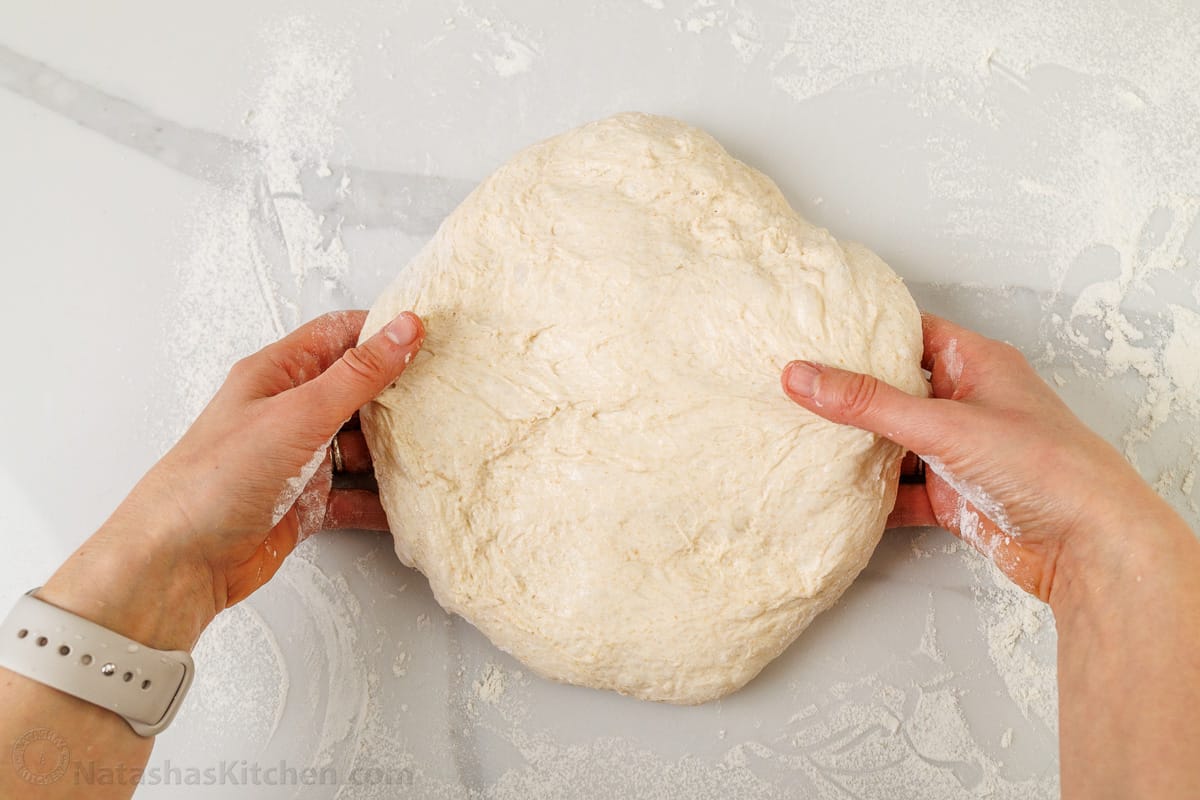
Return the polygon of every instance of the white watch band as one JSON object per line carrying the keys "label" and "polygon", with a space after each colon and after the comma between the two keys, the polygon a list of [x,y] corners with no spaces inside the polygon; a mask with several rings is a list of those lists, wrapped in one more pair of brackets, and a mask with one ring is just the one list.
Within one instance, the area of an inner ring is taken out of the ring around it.
{"label": "white watch band", "polygon": [[191,656],[185,651],[160,651],[143,645],[32,596],[35,588],[21,598],[0,627],[0,666],[81,699],[113,711],[126,720],[137,734],[144,737],[156,735],[170,724],[193,680],[194,666]]}

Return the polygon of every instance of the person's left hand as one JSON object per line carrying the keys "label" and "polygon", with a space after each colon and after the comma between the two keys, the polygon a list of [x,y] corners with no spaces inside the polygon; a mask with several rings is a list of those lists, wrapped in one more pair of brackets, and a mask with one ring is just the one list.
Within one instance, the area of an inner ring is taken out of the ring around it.
{"label": "person's left hand", "polygon": [[353,415],[399,376],[421,346],[425,331],[418,317],[406,311],[361,345],[354,347],[367,314],[359,310],[328,314],[310,322],[286,337],[237,363],[218,392],[180,441],[143,478],[90,545],[128,554],[130,538],[137,537],[162,574],[200,575],[199,585],[207,585],[210,571],[215,613],[244,599],[271,578],[298,542],[323,529],[348,527],[387,530],[387,523],[376,492],[333,488],[329,442],[337,434],[346,471],[370,470],[370,458],[360,431],[339,431]]}
{"label": "person's left hand", "polygon": [[[182,439],[142,482],[173,499],[182,527],[214,571],[214,580],[225,585],[226,606],[240,601],[268,581],[298,542],[324,528],[356,527],[388,530],[377,493],[364,490],[331,490],[330,440],[356,412],[398,377],[420,347],[424,334],[420,320],[411,313],[403,314],[359,347],[354,347],[366,316],[362,311],[331,313],[313,320],[285,338],[235,364],[221,389]],[[352,469],[369,468],[369,458],[360,432],[343,432],[343,458],[350,456]]]}

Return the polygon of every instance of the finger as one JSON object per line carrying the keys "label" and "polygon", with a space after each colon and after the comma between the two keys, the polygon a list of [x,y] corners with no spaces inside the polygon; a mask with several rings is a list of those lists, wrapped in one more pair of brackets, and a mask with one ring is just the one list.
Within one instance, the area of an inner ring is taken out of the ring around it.
{"label": "finger", "polygon": [[321,375],[289,393],[289,402],[293,402],[307,414],[315,415],[315,423],[330,437],[362,406],[374,398],[401,374],[420,348],[424,335],[424,329],[419,317],[406,311],[391,321],[381,330],[361,344],[348,349]]}
{"label": "finger", "polygon": [[937,508],[937,524],[954,534],[997,565],[1003,572],[1028,591],[1036,591],[1036,587],[1027,586],[1025,579],[1020,574],[1021,546],[1017,540],[1003,530],[943,479],[935,474],[925,486],[931,505]]}
{"label": "finger", "polygon": [[881,435],[921,454],[936,454],[942,451],[955,430],[964,430],[963,409],[951,401],[914,397],[871,376],[804,361],[793,361],[785,367],[782,377],[784,390],[793,401],[817,415],[834,422],[851,425]]}
{"label": "finger", "polygon": [[344,429],[337,434],[338,447],[341,457],[341,473],[358,473],[370,471],[372,467],[372,459],[363,434],[360,430],[348,430]]}
{"label": "finger", "polygon": [[966,345],[968,349],[979,342],[988,341],[983,335],[932,314],[922,313],[923,356],[922,367],[932,372],[936,365],[937,355],[943,353],[952,347],[956,348],[960,345]]}
{"label": "finger", "polygon": [[923,319],[924,348],[922,366],[930,372],[934,397],[958,400],[971,400],[984,387],[992,400],[1002,396],[1017,402],[1024,401],[1019,389],[1015,395],[1007,390],[1009,386],[1026,387],[1028,382],[1013,379],[1021,372],[1031,372],[1023,356],[1014,348],[1004,343],[932,315],[924,314]]}
{"label": "finger", "polygon": [[388,521],[379,497],[376,493],[367,490],[337,489],[330,493],[326,507],[325,519],[322,528],[326,530],[351,529],[382,531],[389,531]]}
{"label": "finger", "polygon": [[326,499],[332,488],[333,475],[332,454],[327,450],[321,463],[296,500],[292,510],[297,511],[299,528],[297,544],[320,531],[324,520],[326,505]]}
{"label": "finger", "polygon": [[896,528],[938,526],[939,522],[933,510],[925,485],[921,484],[901,484],[898,489],[896,501],[886,523],[887,529]]}
{"label": "finger", "polygon": [[312,320],[281,339],[237,363],[231,372],[229,382],[244,395],[255,397],[265,397],[274,395],[305,383],[320,375],[341,357],[346,350],[355,344],[366,317],[366,312],[354,310],[329,313]]}
{"label": "finger", "polygon": [[954,516],[945,527],[997,565],[1003,572],[1011,577],[1020,561],[1020,550],[1013,538],[1005,533],[973,504],[960,497],[957,502]]}

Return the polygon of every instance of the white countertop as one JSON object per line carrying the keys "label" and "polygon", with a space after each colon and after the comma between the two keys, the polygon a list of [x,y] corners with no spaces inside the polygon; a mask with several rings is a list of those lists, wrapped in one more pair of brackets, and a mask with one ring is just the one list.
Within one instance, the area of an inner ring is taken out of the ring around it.
{"label": "white countertop", "polygon": [[[6,279],[0,309],[9,358],[1,403],[0,526],[10,554],[0,570],[0,603],[34,585],[99,523],[212,394],[228,364],[306,318],[335,307],[366,307],[473,185],[525,144],[621,109],[670,114],[708,129],[735,154],[774,177],[802,214],[876,250],[907,280],[921,306],[1020,345],[1079,413],[1113,440],[1192,522],[1198,519],[1192,475],[1200,418],[1200,166],[1199,10],[1194,3],[923,4],[694,0],[439,2],[77,3],[48,0],[0,8],[0,254]],[[946,533],[888,533],[867,570],[844,599],[742,693],[700,708],[663,707],[538,679],[434,604],[423,577],[398,565],[386,536],[347,533],[311,539],[269,587],[219,619],[197,648],[198,684],[151,759],[161,783],[142,787],[142,797],[618,797],[1040,798],[1057,796],[1053,623],[1045,608],[1011,588]],[[336,785],[277,785],[313,766]]]}

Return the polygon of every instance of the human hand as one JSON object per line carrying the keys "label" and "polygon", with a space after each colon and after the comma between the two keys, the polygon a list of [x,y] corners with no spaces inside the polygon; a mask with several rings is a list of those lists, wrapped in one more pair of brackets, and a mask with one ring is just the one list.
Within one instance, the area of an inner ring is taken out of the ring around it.
{"label": "human hand", "polygon": [[[420,347],[424,332],[419,319],[410,313],[399,316],[386,329],[355,348],[366,314],[362,311],[331,313],[313,320],[280,341],[237,363],[219,392],[181,440],[146,478],[161,497],[171,499],[188,546],[196,549],[213,570],[217,596],[231,606],[267,582],[298,542],[325,528],[359,527],[387,530],[387,524],[377,494],[366,490],[331,489],[330,441],[354,414],[398,377]],[[369,468],[369,458],[360,432],[341,432],[344,453],[355,458],[351,467]]]}
{"label": "human hand", "polygon": [[791,362],[782,373],[784,390],[797,404],[831,421],[853,425],[886,437],[919,455],[928,467],[924,484],[901,484],[888,527],[936,525],[954,532],[989,557],[1018,585],[1048,602],[1054,592],[1056,576],[1064,564],[1088,560],[1105,537],[1120,536],[1135,513],[1138,520],[1175,515],[1113,447],[1087,428],[1040,378],[1017,349],[930,315],[924,315],[924,368],[931,372],[933,398],[912,397],[871,377],[804,362]]}
{"label": "human hand", "polygon": [[39,593],[45,599],[73,609],[86,609],[89,617],[138,639],[137,625],[163,615],[122,610],[122,619],[100,619],[120,606],[115,593],[132,593],[134,588],[151,603],[169,605],[176,616],[188,619],[146,630],[141,641],[187,648],[213,615],[247,597],[272,577],[298,542],[324,528],[358,527],[387,530],[387,522],[375,492],[333,488],[329,444],[337,434],[347,471],[370,469],[369,455],[359,431],[338,431],[363,406],[399,376],[421,346],[425,331],[417,316],[405,312],[360,346],[355,345],[367,313],[351,311],[326,314],[236,364],[218,392],[180,441],[143,478],[106,524],[66,562]]}

